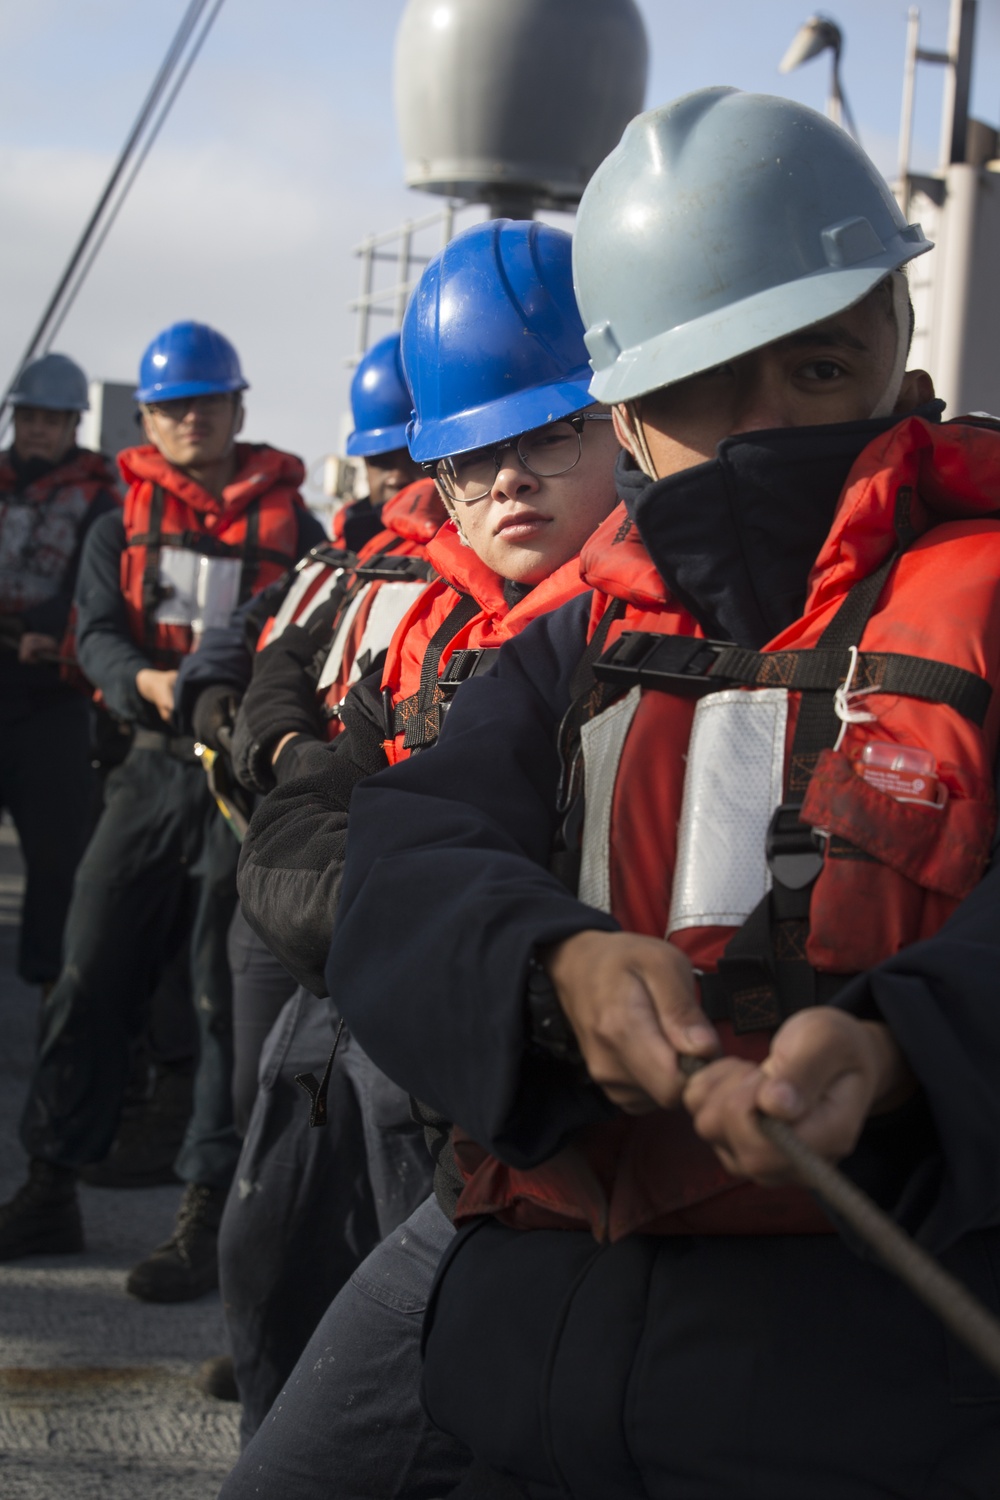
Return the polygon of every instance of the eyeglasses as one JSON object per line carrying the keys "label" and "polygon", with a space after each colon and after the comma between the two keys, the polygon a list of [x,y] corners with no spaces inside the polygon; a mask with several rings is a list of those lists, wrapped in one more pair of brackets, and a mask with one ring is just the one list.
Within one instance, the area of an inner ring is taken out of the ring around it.
{"label": "eyeglasses", "polygon": [[159,402],[146,403],[146,410],[175,423],[180,421],[191,411],[214,414],[232,406],[236,398],[231,392],[197,394]]}
{"label": "eyeglasses", "polygon": [[489,494],[502,467],[505,455],[513,449],[524,468],[538,477],[554,477],[569,472],[578,464],[582,454],[582,435],[585,422],[613,420],[610,413],[578,413],[495,445],[489,445],[425,464],[425,471],[433,475],[447,496],[455,502],[469,503],[483,498]]}

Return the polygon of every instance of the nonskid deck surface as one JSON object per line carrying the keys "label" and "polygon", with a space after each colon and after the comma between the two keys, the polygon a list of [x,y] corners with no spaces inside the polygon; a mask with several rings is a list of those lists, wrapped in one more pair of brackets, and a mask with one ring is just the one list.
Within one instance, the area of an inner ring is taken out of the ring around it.
{"label": "nonskid deck surface", "polygon": [[[0,1494],[7,1500],[50,1500],[53,1495],[72,1496],[72,1500],[212,1500],[237,1453],[238,1407],[203,1397],[191,1383],[199,1362],[226,1350],[222,1309],[217,1294],[186,1305],[159,1306],[140,1303],[124,1294],[127,1269],[169,1235],[181,1189],[169,1187],[123,1192],[83,1187],[81,1197],[88,1249],[80,1256],[34,1257],[0,1266]],[[13,829],[0,826],[0,1201],[6,1200],[24,1180],[26,1160],[16,1131],[30,1068],[37,1021],[38,991],[19,982],[14,971],[18,916],[23,879]]]}

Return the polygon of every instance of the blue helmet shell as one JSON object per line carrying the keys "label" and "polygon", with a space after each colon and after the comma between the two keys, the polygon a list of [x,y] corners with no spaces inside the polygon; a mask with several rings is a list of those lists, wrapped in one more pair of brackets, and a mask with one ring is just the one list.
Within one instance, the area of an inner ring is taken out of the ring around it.
{"label": "blue helmet shell", "polygon": [[360,361],[352,381],[350,397],[355,428],[345,443],[348,456],[369,457],[405,448],[407,425],[411,416],[413,404],[405,379],[400,353],[400,334],[394,333],[377,342]]}
{"label": "blue helmet shell", "polygon": [[572,284],[570,234],[533,221],[498,219],[475,225],[457,236],[427,265],[408,304],[402,328],[402,359],[415,410],[408,432],[409,451],[417,462],[427,462],[516,436],[594,404],[588,388],[592,374]]}
{"label": "blue helmet shell", "polygon": [[135,399],[141,403],[166,401],[197,395],[237,392],[248,388],[235,348],[225,337],[205,324],[193,322],[178,322],[159,333],[148,346],[142,357]]}

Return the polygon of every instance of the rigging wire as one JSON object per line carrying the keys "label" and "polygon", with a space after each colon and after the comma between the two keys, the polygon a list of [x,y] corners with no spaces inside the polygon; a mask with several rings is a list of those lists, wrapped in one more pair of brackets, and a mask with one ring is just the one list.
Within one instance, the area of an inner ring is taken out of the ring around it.
{"label": "rigging wire", "polygon": [[190,50],[178,77],[152,126],[115,203],[111,207],[97,237],[59,311],[46,333],[40,352],[47,353],[50,349],[72,307],[130,192],[180,92],[225,1],[214,0],[214,5]]}
{"label": "rigging wire", "polygon": [[[69,306],[76,297],[94,261],[96,251],[88,255],[91,243],[121,180],[211,0],[191,0],[156,74],[102,192],[72,253],[60,279],[0,401],[0,436],[8,424],[5,419],[10,393],[25,366],[43,345],[47,348],[70,308],[61,308],[69,286],[75,281]],[[185,64],[178,84],[172,89],[154,126],[152,135],[141,152],[138,167],[144,162],[152,142],[158,134],[224,1],[215,0],[215,5]],[[137,168],[130,173],[99,239],[98,250],[103,242],[137,176]],[[58,324],[51,328],[58,313]]]}

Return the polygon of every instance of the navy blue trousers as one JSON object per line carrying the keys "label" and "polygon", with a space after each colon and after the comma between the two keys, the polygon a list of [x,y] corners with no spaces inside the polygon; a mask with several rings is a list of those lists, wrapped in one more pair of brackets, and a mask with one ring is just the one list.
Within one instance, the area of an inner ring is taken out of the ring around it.
{"label": "navy blue trousers", "polygon": [[[1000,1492],[1000,1383],[983,1370],[890,1274],[855,1257],[837,1237],[633,1237],[601,1247],[586,1233],[511,1230],[489,1219],[462,1233],[445,1258],[425,1329],[424,1399],[432,1420],[469,1446],[477,1459],[520,1479],[533,1500],[937,1500],[994,1500]],[[968,1237],[946,1257],[952,1269],[997,1310],[1000,1230]]]}
{"label": "navy blue trousers", "polygon": [[7,705],[0,725],[0,807],[8,810],[17,830],[26,867],[26,889],[20,927],[18,973],[27,983],[44,983],[56,979],[61,969],[63,932],[72,892],[74,874],[92,828],[97,784],[90,762],[90,708],[83,695],[67,691],[24,701],[22,714]]}
{"label": "navy blue trousers", "polygon": [[190,969],[198,1038],[193,1113],[175,1168],[182,1180],[226,1187],[231,1180],[240,1147],[232,1116],[232,995],[225,941],[237,900],[235,881],[238,845],[217,810],[200,766],[155,750],[136,749],[107,777],[104,811],[78,868],[66,926],[63,969],[43,1007],[40,1051],[22,1122],[21,1139],[29,1155],[73,1168],[104,1159],[115,1137],[129,1075],[131,1047],[146,1025],[149,1000],[172,953],[190,930]]}

